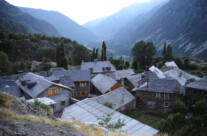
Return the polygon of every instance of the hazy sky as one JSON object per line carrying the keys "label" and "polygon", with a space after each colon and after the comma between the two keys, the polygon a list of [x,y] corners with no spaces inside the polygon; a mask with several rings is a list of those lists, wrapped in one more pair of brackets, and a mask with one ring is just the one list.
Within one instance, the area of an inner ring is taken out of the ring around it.
{"label": "hazy sky", "polygon": [[151,1],[149,0],[5,0],[8,2],[16,6],[26,7],[35,8],[41,9],[58,11],[69,17],[75,21],[80,24],[83,24],[91,20],[92,20],[110,15],[116,12],[122,8],[127,6],[135,2],[140,2]]}

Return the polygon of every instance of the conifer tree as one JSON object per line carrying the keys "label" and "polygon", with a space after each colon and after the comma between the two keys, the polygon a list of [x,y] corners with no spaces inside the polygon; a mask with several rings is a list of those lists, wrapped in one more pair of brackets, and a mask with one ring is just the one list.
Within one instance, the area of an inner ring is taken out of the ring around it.
{"label": "conifer tree", "polygon": [[101,57],[101,61],[107,60],[106,51],[107,48],[106,47],[105,41],[103,41],[102,46]]}
{"label": "conifer tree", "polygon": [[166,61],[166,46],[167,46],[165,41],[163,49],[163,65]]}
{"label": "conifer tree", "polygon": [[97,47],[95,55],[95,59],[98,59],[98,55],[99,57],[98,52],[99,49]]}
{"label": "conifer tree", "polygon": [[65,48],[63,43],[61,43],[61,44],[57,46],[56,51],[56,57],[57,67],[62,67],[66,69],[67,69],[68,61],[65,55]]}

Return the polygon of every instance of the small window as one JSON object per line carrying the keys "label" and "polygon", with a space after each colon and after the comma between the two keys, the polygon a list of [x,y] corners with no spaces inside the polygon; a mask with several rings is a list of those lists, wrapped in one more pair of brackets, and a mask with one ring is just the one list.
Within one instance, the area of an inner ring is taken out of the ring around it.
{"label": "small window", "polygon": [[169,107],[169,103],[168,102],[164,102],[164,107]]}
{"label": "small window", "polygon": [[80,92],[80,96],[83,96],[83,94],[84,93]]}
{"label": "small window", "polygon": [[52,96],[53,94],[53,90],[52,89],[48,89],[48,96]]}
{"label": "small window", "polygon": [[156,93],[156,98],[161,98],[161,93]]}
{"label": "small window", "polygon": [[77,97],[77,92],[76,93],[75,91],[74,96]]}
{"label": "small window", "polygon": [[65,101],[61,101],[61,106],[65,106]]}
{"label": "small window", "polygon": [[87,87],[87,82],[85,82],[84,85],[84,87]]}
{"label": "small window", "polygon": [[169,99],[169,94],[167,93],[164,94],[164,99]]}
{"label": "small window", "polygon": [[55,88],[54,91],[55,91],[55,95],[59,95],[59,88]]}
{"label": "small window", "polygon": [[84,87],[85,84],[83,83],[79,83],[79,87]]}
{"label": "small window", "polygon": [[87,92],[85,92],[85,96],[87,96]]}

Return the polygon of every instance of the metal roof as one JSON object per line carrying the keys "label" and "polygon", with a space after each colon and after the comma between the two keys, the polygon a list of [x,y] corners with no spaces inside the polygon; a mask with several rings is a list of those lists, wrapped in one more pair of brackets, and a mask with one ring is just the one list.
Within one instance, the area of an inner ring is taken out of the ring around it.
{"label": "metal roof", "polygon": [[[52,105],[58,103],[53,100],[47,97],[43,97],[41,98],[36,98],[37,100],[46,105]],[[30,99],[28,100],[27,101],[27,102],[32,103],[36,102],[35,101],[35,99]]]}
{"label": "metal roof", "polygon": [[113,65],[112,65],[110,61],[95,61],[93,62],[82,62],[81,65],[81,70],[90,70],[88,69],[93,68],[93,73],[100,73],[104,72],[103,70],[103,66],[104,68],[107,67],[111,67],[110,73],[111,72],[117,71],[116,70]]}
{"label": "metal roof", "polygon": [[162,71],[161,71],[157,68],[154,66],[153,66],[149,68],[149,72],[150,71],[159,78],[165,78],[165,76]]}
{"label": "metal roof", "polygon": [[107,107],[97,102],[95,99],[91,98],[87,98],[68,107],[64,109],[61,119],[67,121],[79,121],[83,123],[87,123],[90,122],[98,125],[99,120],[97,120],[97,117],[101,117],[109,113],[114,113],[110,122],[117,122],[118,120],[119,119],[124,120],[125,126],[122,127],[121,130],[126,132],[128,134],[135,136],[152,136],[158,134],[158,130],[155,129],[138,121],[127,116],[114,110]]}
{"label": "metal roof", "polygon": [[135,99],[136,99],[130,92],[123,87],[119,87],[121,88],[115,89],[115,90],[108,93],[104,94],[103,95],[92,98],[93,99],[97,100],[98,103],[105,104],[106,102],[111,103],[114,105],[113,108],[115,110],[119,109],[120,108],[129,103]]}
{"label": "metal roof", "polygon": [[100,74],[96,75],[95,77],[91,79],[91,83],[103,94],[105,93],[118,82],[113,79],[107,76]]}

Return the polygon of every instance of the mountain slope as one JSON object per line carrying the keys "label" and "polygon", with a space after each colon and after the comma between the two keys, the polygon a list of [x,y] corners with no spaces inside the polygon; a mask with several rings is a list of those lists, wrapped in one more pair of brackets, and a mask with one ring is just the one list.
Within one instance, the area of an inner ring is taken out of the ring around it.
{"label": "mountain slope", "polygon": [[48,11],[39,9],[25,8],[20,7],[19,9],[23,12],[25,12],[39,19],[45,20],[49,22],[54,26],[55,26],[60,33],[64,36],[82,43],[86,43],[90,41],[98,41],[98,37],[90,31],[87,29],[81,26],[66,16],[58,12],[54,11]]}
{"label": "mountain slope", "polygon": [[[118,47],[123,49],[131,49],[135,42],[140,40],[144,40],[151,41],[155,44],[158,50],[161,50],[165,41],[173,46],[174,54],[177,56],[181,56],[189,54],[193,56],[197,55],[201,53],[207,49],[207,0],[181,0],[183,1],[177,0],[171,0],[166,4],[159,9],[149,20],[137,28],[131,31],[127,34],[119,33],[119,35],[116,39],[112,40],[111,45],[114,48]],[[118,42],[119,39],[123,42]]]}
{"label": "mountain slope", "polygon": [[93,32],[97,35],[104,40],[112,39],[113,36],[136,17],[137,16],[141,14],[145,13],[149,11],[154,7],[166,1],[167,0],[153,0],[152,2],[138,3],[134,3],[131,5],[122,9],[114,14],[103,19],[96,21],[98,20],[91,21],[83,25],[83,26],[87,28]]}
{"label": "mountain slope", "polygon": [[47,22],[42,20],[37,19],[28,14],[24,13],[22,13],[19,9],[12,5],[8,3],[4,0],[0,0],[0,18],[2,18],[2,20],[0,20],[5,22],[5,19],[9,19],[7,20],[7,24],[9,23],[8,20],[12,21],[13,23],[15,22],[19,24],[25,28],[26,28],[29,33],[39,33],[47,35],[53,35],[60,36],[59,32],[53,26]]}

